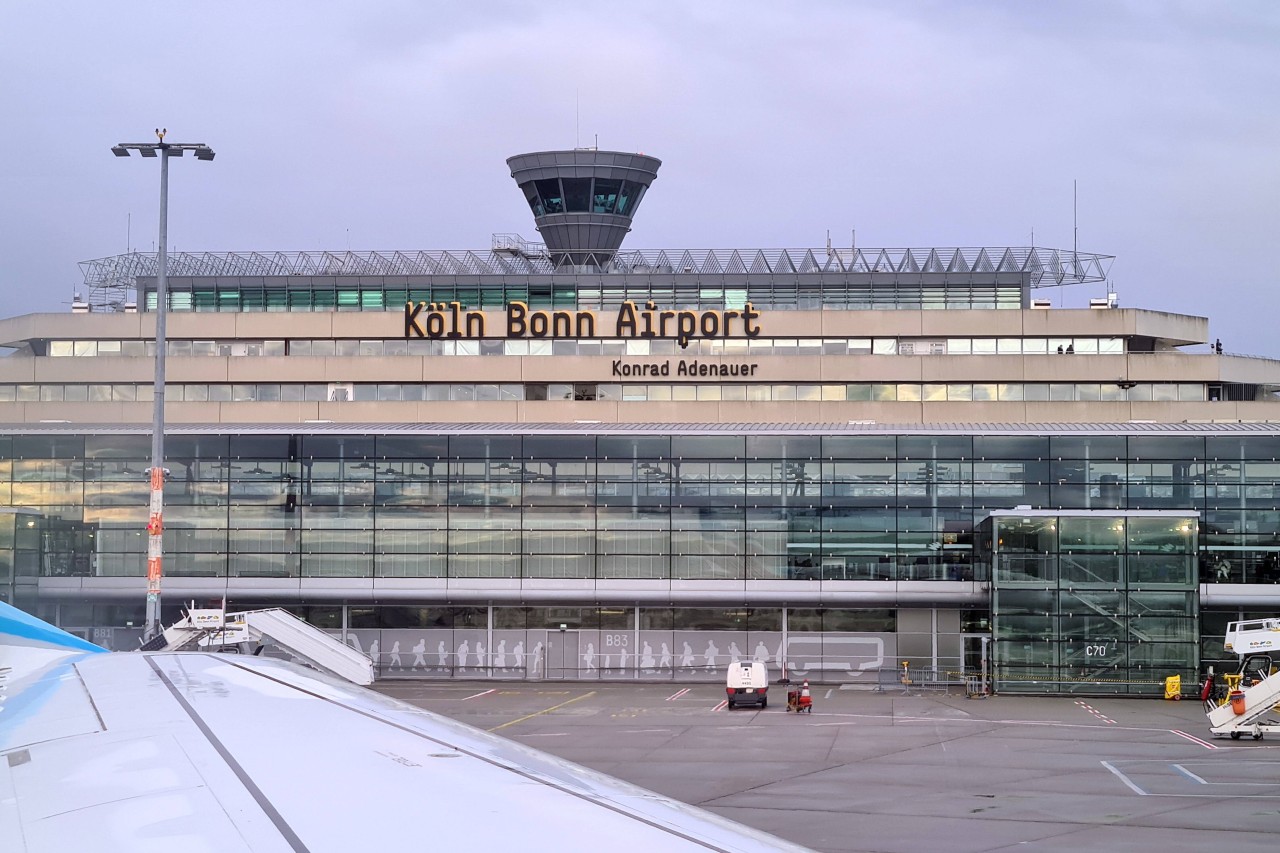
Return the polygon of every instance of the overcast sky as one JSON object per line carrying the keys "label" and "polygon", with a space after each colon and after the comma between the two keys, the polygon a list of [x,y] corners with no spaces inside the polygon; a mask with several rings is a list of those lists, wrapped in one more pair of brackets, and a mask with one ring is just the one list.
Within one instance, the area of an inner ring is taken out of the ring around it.
{"label": "overcast sky", "polygon": [[[625,244],[629,248],[780,248],[846,245],[854,228],[859,246],[1007,246],[1072,244],[1072,181],[1079,181],[1079,248],[1117,256],[1110,270],[1122,305],[1206,315],[1228,350],[1280,356],[1274,333],[1280,298],[1280,2],[1251,2],[903,2],[483,2],[79,2],[4,0],[0,14],[0,315],[64,310],[83,282],[77,262],[156,245],[159,161],[112,157],[113,143],[151,141],[156,126],[169,128],[169,141],[209,143],[217,161],[176,160],[171,171],[170,243],[176,251],[484,249],[495,231],[537,236],[531,217],[503,162],[511,154],[579,145],[648,153],[665,161]],[[1107,287],[1087,285],[1044,294],[1078,308]]]}

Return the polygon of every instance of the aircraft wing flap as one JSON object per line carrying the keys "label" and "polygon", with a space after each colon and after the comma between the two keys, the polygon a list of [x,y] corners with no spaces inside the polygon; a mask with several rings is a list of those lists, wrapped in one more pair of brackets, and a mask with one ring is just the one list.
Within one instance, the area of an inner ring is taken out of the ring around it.
{"label": "aircraft wing flap", "polygon": [[165,853],[170,850],[191,853],[264,853],[268,851],[289,851],[290,847],[279,838],[251,843],[237,833],[237,828],[220,807],[217,799],[206,788],[189,791],[153,794],[76,810],[36,821],[28,821],[24,827],[26,848],[19,846],[5,849],[37,851],[91,850],[100,853]]}
{"label": "aircraft wing flap", "polygon": [[3,726],[0,730],[0,753],[55,739],[101,731],[101,721],[94,708],[92,701],[75,668],[75,656],[52,660],[42,668],[31,671],[21,677],[15,677],[0,690],[0,709],[3,713]]}
{"label": "aircraft wing flap", "polygon": [[28,761],[10,768],[15,786],[21,791],[23,816],[26,821],[44,820],[60,814],[125,800],[189,790],[203,787],[203,780],[189,762],[173,737],[167,735],[117,738],[105,735],[95,739],[91,757],[85,758],[85,744],[76,737],[37,745],[27,749]]}
{"label": "aircraft wing flap", "polygon": [[0,767],[0,790],[7,784],[16,794],[13,826],[22,842],[1,849],[44,851],[88,849],[105,853],[134,853],[147,850],[216,851],[288,851],[289,846],[265,819],[252,820],[253,802],[238,803],[237,787],[221,787],[217,794],[193,765],[177,738],[171,735],[120,737],[96,735],[91,748],[80,737],[36,745],[26,750],[23,762],[12,767]]}
{"label": "aircraft wing flap", "polygon": [[[0,800],[0,850],[55,851],[89,849],[106,853],[149,850],[218,851],[292,849],[166,689],[142,655],[95,655],[70,661],[27,681],[28,691],[21,695],[23,715],[3,719],[5,730],[22,732],[25,745],[6,744],[0,767]],[[31,723],[48,715],[59,725]]]}

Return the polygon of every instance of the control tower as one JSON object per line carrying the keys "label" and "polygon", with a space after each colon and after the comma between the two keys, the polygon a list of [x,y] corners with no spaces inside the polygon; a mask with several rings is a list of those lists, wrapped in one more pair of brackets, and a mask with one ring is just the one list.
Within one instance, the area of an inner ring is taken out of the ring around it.
{"label": "control tower", "polygon": [[507,160],[512,175],[531,206],[537,227],[556,265],[568,264],[581,267],[604,267],[621,245],[645,192],[655,178],[662,161],[642,154],[586,149],[573,149],[530,153],[513,156]]}

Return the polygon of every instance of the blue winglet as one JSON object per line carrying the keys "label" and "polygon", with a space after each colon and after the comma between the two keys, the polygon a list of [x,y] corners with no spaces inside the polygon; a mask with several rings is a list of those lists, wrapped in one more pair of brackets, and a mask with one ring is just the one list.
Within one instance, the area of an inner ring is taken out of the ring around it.
{"label": "blue winglet", "polygon": [[0,645],[31,645],[61,648],[85,652],[104,652],[108,650],[65,631],[0,601]]}

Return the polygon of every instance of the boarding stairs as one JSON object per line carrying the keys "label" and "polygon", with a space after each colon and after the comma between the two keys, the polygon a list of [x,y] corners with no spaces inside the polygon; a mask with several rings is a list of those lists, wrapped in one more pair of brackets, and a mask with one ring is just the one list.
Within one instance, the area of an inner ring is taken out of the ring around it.
{"label": "boarding stairs", "polygon": [[1217,735],[1228,734],[1234,740],[1248,733],[1254,740],[1261,739],[1264,733],[1280,733],[1280,714],[1275,710],[1280,701],[1280,674],[1270,676],[1243,690],[1243,713],[1237,713],[1231,701],[1210,710],[1207,714],[1212,732]]}
{"label": "boarding stairs", "polygon": [[220,609],[200,609],[192,608],[176,623],[141,647],[142,651],[176,651],[197,648],[216,651],[223,648],[254,646],[270,643],[291,656],[315,668],[332,674],[359,685],[373,684],[375,672],[371,659],[340,640],[279,608],[227,613]]}
{"label": "boarding stairs", "polygon": [[1126,633],[1130,637],[1135,638],[1143,642],[1155,642],[1154,638],[1138,627],[1134,617],[1142,615],[1139,613],[1130,615],[1126,617],[1119,616],[1094,600],[1085,592],[1076,589],[1075,594],[1078,601],[1097,615],[1109,621]]}

